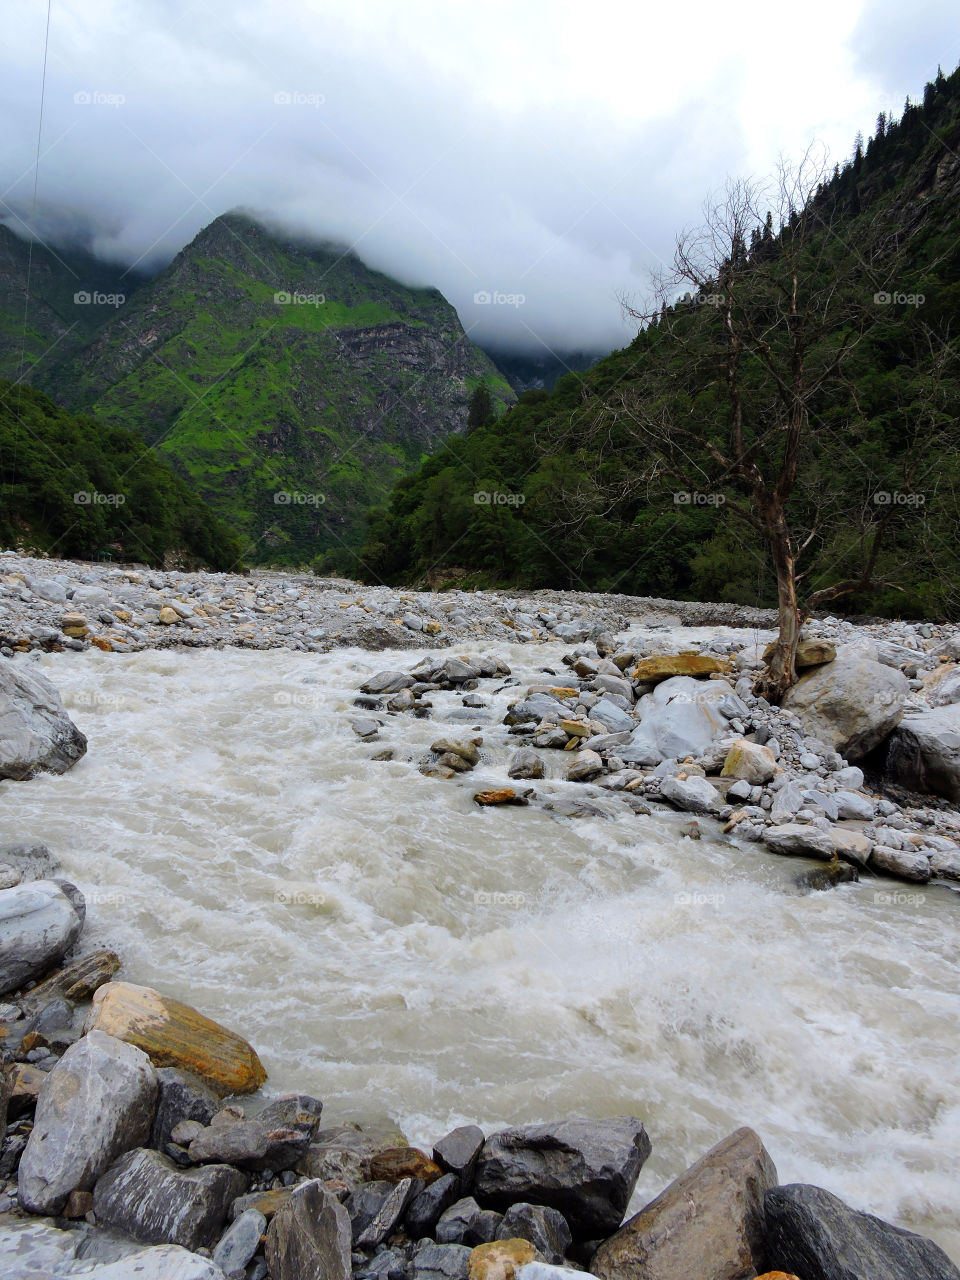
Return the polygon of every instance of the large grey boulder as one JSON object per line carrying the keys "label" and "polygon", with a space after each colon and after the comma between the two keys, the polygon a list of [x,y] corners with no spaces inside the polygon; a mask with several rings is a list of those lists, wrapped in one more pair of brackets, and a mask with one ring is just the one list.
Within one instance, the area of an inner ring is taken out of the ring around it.
{"label": "large grey boulder", "polygon": [[553,1208],[520,1202],[511,1206],[504,1215],[497,1233],[497,1240],[523,1239],[533,1244],[538,1255],[549,1264],[562,1264],[567,1251],[572,1243],[572,1236],[568,1225],[563,1215]]}
{"label": "large grey boulder", "polygon": [[504,1130],[486,1140],[476,1170],[474,1194],[482,1206],[505,1210],[519,1201],[553,1207],[564,1215],[575,1237],[591,1240],[609,1235],[619,1227],[642,1166],[652,1147],[641,1121],[634,1117],[616,1117],[604,1120],[572,1119],[555,1125],[543,1124]]}
{"label": "large grey boulder", "polygon": [[777,1184],[777,1171],[757,1134],[744,1127],[717,1144],[596,1250],[590,1267],[594,1275],[604,1280],[676,1280],[680,1277],[694,1277],[698,1280],[729,1280],[733,1277],[755,1276],[766,1270],[763,1206],[765,1193]]}
{"label": "large grey boulder", "polygon": [[310,1143],[310,1133],[302,1130],[271,1126],[269,1121],[255,1119],[227,1125],[204,1128],[189,1144],[188,1153],[194,1163],[227,1163],[247,1170],[274,1171],[293,1169],[306,1153]]}
{"label": "large grey boulder", "polygon": [[120,1260],[97,1267],[88,1273],[83,1273],[86,1280],[224,1280],[224,1271],[209,1259],[176,1245],[162,1245],[138,1251]]}
{"label": "large grey boulder", "polygon": [[47,846],[36,842],[0,843],[0,863],[15,870],[23,883],[39,879],[55,879],[61,874],[63,869],[58,859],[53,856]]}
{"label": "large grey boulder", "polygon": [[64,956],[78,939],[82,930],[84,915],[78,908],[83,899],[75,887],[52,881],[38,880],[0,891],[0,994],[11,992],[27,981],[41,976]]}
{"label": "large grey boulder", "polygon": [[272,1219],[266,1238],[266,1259],[272,1280],[351,1280],[351,1229],[349,1215],[333,1194],[317,1180],[299,1187]]}
{"label": "large grey boulder", "polygon": [[661,796],[675,807],[684,811],[698,813],[716,813],[724,804],[723,798],[714,786],[705,778],[698,775],[693,775],[684,779],[669,777],[662,778],[659,787]]}
{"label": "large grey boulder", "polygon": [[158,1090],[158,1100],[149,1144],[162,1151],[170,1141],[173,1128],[183,1120],[193,1120],[206,1127],[220,1107],[220,1101],[210,1087],[197,1077],[176,1068],[162,1067],[157,1070]]}
{"label": "large grey boulder", "polygon": [[253,1257],[259,1247],[261,1238],[266,1229],[267,1220],[263,1214],[254,1208],[249,1208],[240,1214],[233,1222],[221,1238],[213,1252],[213,1261],[227,1274],[243,1270]]}
{"label": "large grey boulder", "polygon": [[5,1215],[0,1221],[0,1274],[7,1280],[42,1280],[45,1276],[56,1277],[68,1274],[73,1267],[78,1241],[77,1233],[61,1230],[46,1222],[27,1220],[17,1220]]}
{"label": "large grey boulder", "polygon": [[95,1030],[69,1047],[43,1083],[38,1098],[35,1121],[18,1169],[19,1204],[29,1212],[59,1214],[72,1190],[90,1191],[100,1174],[122,1153],[145,1142],[150,1130],[157,1093],[156,1073],[147,1055],[138,1048]]}
{"label": "large grey boulder", "polygon": [[619,757],[629,764],[654,765],[666,759],[682,759],[703,754],[720,734],[728,733],[728,718],[749,715],[748,709],[725,680],[701,680],[688,676],[675,676],[659,682],[654,690],[640,699],[635,710],[642,723],[633,731],[629,742],[617,751]]}
{"label": "large grey boulder", "polygon": [[461,1195],[465,1195],[472,1187],[477,1163],[484,1144],[484,1133],[476,1124],[456,1127],[436,1143],[433,1149],[433,1159],[444,1171],[455,1174],[458,1179]]}
{"label": "large grey boulder", "polygon": [[231,1202],[246,1189],[246,1177],[227,1165],[206,1165],[191,1169],[179,1169],[167,1158],[152,1150],[140,1148],[123,1154],[99,1179],[94,1189],[94,1209],[98,1222],[114,1227],[142,1243],[157,1244],[179,1244],[188,1250],[211,1245],[217,1240]]}
{"label": "large grey boulder", "polygon": [[82,757],[86,750],[87,740],[66,713],[56,688],[36,671],[30,670],[21,662],[0,661],[0,778],[24,780],[43,770],[64,774]]}
{"label": "large grey boulder", "polygon": [[955,803],[960,802],[960,702],[921,712],[907,712],[891,737],[886,758],[886,775],[888,779],[914,791],[938,794]]}
{"label": "large grey boulder", "polygon": [[768,1190],[764,1203],[769,1266],[799,1275],[805,1280],[907,1280],[960,1280],[960,1272],[936,1244],[921,1236],[899,1229],[869,1214],[856,1211],[827,1191],[806,1184],[793,1184]]}
{"label": "large grey boulder", "polygon": [[888,736],[899,723],[905,700],[910,690],[908,680],[901,672],[861,654],[851,653],[837,658],[834,662],[814,669],[801,677],[783,698],[782,706],[800,717],[807,735],[818,739],[852,761],[861,759]]}
{"label": "large grey boulder", "polygon": [[782,855],[809,857],[831,862],[836,852],[834,840],[830,833],[812,824],[800,823],[786,823],[765,828],[762,838],[764,842],[771,851]]}

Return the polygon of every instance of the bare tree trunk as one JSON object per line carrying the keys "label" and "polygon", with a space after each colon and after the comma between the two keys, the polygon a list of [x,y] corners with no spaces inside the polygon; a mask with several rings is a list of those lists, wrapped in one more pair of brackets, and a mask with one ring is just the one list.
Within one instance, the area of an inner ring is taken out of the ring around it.
{"label": "bare tree trunk", "polygon": [[774,513],[767,523],[767,536],[777,576],[778,596],[778,636],[772,653],[757,686],[757,692],[770,702],[779,705],[786,692],[797,679],[795,661],[802,620],[797,601],[795,557],[783,510]]}

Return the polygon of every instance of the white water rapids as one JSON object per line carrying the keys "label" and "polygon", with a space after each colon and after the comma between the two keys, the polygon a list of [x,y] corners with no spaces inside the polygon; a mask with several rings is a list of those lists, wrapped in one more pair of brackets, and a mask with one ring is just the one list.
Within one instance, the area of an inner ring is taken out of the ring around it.
{"label": "white water rapids", "polygon": [[[630,1112],[643,1118],[654,1145],[633,1203],[640,1206],[717,1140],[744,1123],[760,1132],[784,1182],[810,1181],[903,1226],[929,1234],[960,1261],[957,897],[951,890],[869,879],[825,893],[800,894],[792,880],[808,863],[767,855],[760,846],[681,838],[681,815],[559,820],[534,807],[482,810],[471,801],[478,786],[504,783],[507,755],[520,744],[499,721],[516,688],[489,696],[503,681],[481,682],[490,706],[473,720],[443,723],[460,696],[434,693],[432,720],[392,715],[377,744],[361,743],[350,728],[358,684],[377,669],[413,667],[419,653],[172,651],[46,655],[40,665],[89,739],[88,755],[69,773],[0,787],[0,838],[43,840],[88,897],[87,946],[114,946],[125,960],[122,976],[185,1000],[252,1040],[276,1090],[299,1088],[323,1098],[328,1119],[391,1115],[414,1142],[427,1145],[456,1123],[505,1124]],[[447,782],[419,775],[416,760],[437,736],[469,736],[473,724],[483,731],[485,759],[474,773]],[[562,645],[495,647],[525,685],[559,663]],[[549,780],[520,786],[593,797],[596,789]],[[393,762],[370,761],[385,746],[398,752]]]}

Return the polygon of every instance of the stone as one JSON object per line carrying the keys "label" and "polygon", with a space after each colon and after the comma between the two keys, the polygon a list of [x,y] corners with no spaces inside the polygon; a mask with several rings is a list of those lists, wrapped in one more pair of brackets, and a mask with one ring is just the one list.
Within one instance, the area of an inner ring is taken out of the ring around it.
{"label": "stone", "polygon": [[98,1222],[114,1227],[144,1244],[178,1244],[188,1249],[211,1246],[218,1238],[230,1203],[245,1190],[246,1180],[242,1173],[226,1165],[206,1165],[191,1169],[179,1169],[166,1157],[155,1151],[140,1147],[120,1157],[101,1176],[94,1187],[94,1211]]}
{"label": "stone", "polygon": [[232,1221],[250,1209],[254,1209],[268,1221],[287,1203],[293,1194],[294,1188],[279,1186],[269,1190],[250,1193],[237,1197],[230,1206],[229,1215]]}
{"label": "stone", "polygon": [[65,999],[75,1004],[89,1001],[97,989],[112,978],[121,966],[120,958],[114,951],[102,949],[87,954],[68,964],[34,987],[22,998],[21,1004],[25,1012],[38,1011],[54,1000]]}
{"label": "stone", "polygon": [[180,615],[177,610],[170,606],[164,606],[159,610],[158,622],[164,626],[176,624],[180,619]]}
{"label": "stone", "polygon": [[349,1123],[317,1132],[301,1168],[312,1178],[341,1181],[352,1188],[371,1179],[370,1161],[378,1152],[401,1145],[405,1140],[403,1135],[392,1121],[373,1122],[362,1124]]}
{"label": "stone", "polygon": [[704,778],[695,774],[683,779],[668,776],[661,779],[659,786],[661,796],[677,808],[687,812],[704,813],[717,813],[723,805],[723,798],[714,786]]}
{"label": "stone", "polygon": [[765,746],[740,738],[733,743],[728,751],[720,776],[746,781],[749,785],[762,785],[774,778],[777,768],[776,759],[771,751]]}
{"label": "stone", "polygon": [[800,874],[795,881],[798,887],[806,890],[821,891],[836,887],[841,884],[859,882],[859,873],[855,865],[841,861],[834,861],[820,866]]}
{"label": "stone", "polygon": [[838,818],[842,820],[859,820],[868,822],[873,820],[875,811],[875,805],[874,801],[862,793],[846,790],[838,790],[832,797],[836,804]]}
{"label": "stone", "polygon": [[856,831],[835,826],[829,831],[838,857],[858,867],[866,867],[873,846],[873,842],[861,833]]}
{"label": "stone", "polygon": [[902,673],[860,654],[841,655],[832,663],[814,669],[801,677],[783,698],[782,707],[799,716],[806,734],[820,740],[845,757],[855,762],[866,755],[889,735],[898,724],[910,685]]}
{"label": "stone", "polygon": [[78,1241],[76,1233],[59,1229],[48,1223],[28,1220],[16,1220],[5,1214],[0,1220],[0,1260],[2,1260],[4,1280],[37,1280],[66,1275],[72,1270]]}
{"label": "stone", "polygon": [[224,1272],[212,1260],[175,1245],[162,1245],[132,1253],[117,1261],[96,1268],[86,1274],[93,1280],[223,1280]]}
{"label": "stone", "polygon": [[474,793],[473,801],[483,807],[502,805],[509,805],[524,806],[529,804],[530,791],[519,793],[510,788],[489,788]]}
{"label": "stone", "polygon": [[398,671],[383,671],[371,677],[360,686],[362,692],[370,694],[394,694],[405,688],[412,686],[415,682],[413,677]]}
{"label": "stone", "polygon": [[312,1181],[300,1187],[292,1194],[288,1203],[276,1213],[267,1231],[266,1258],[271,1280],[351,1280],[351,1229],[348,1214],[333,1194],[318,1181]]}
{"label": "stone", "polygon": [[478,748],[482,743],[482,738],[470,740],[459,740],[440,738],[432,744],[430,750],[442,756],[449,755],[455,756],[470,768],[474,767],[479,761],[480,755]]}
{"label": "stone", "polygon": [[764,1194],[777,1184],[777,1172],[759,1137],[751,1130],[743,1127],[716,1145],[596,1250],[590,1269],[599,1280],[673,1280],[689,1277],[698,1280],[725,1280],[753,1275],[767,1267],[764,1234]]}
{"label": "stone", "polygon": [[219,1095],[252,1092],[266,1081],[266,1074],[255,1051],[245,1040],[188,1006],[165,996],[150,988],[116,981],[103,985],[95,994],[85,1030],[99,1029],[136,1045],[147,1053],[157,1067],[175,1067],[200,1077]]}
{"label": "stone", "polygon": [[433,1149],[433,1159],[444,1171],[455,1174],[458,1180],[461,1195],[467,1194],[472,1188],[476,1166],[484,1144],[484,1133],[477,1125],[467,1125],[455,1128],[436,1143]]}
{"label": "stone", "polygon": [[481,1213],[480,1206],[472,1196],[466,1196],[457,1201],[441,1214],[436,1226],[436,1238],[439,1243],[475,1244],[484,1242],[474,1238],[474,1231]]}
{"label": "stone", "polygon": [[871,867],[908,881],[920,883],[925,883],[931,879],[930,859],[922,853],[890,848],[876,843],[872,849],[869,862]]}
{"label": "stone", "polygon": [[787,823],[768,827],[763,831],[763,841],[771,852],[784,855],[816,858],[823,861],[832,861],[836,852],[831,834],[809,823]]}
{"label": "stone", "polygon": [[603,758],[597,753],[589,749],[580,749],[576,754],[573,761],[567,769],[566,774],[567,781],[587,781],[596,777],[605,770]]}
{"label": "stone", "polygon": [[442,1176],[443,1170],[423,1152],[413,1147],[392,1147],[379,1150],[369,1161],[370,1179],[397,1182],[407,1178],[418,1178],[428,1185]]}
{"label": "stone", "polygon": [[411,1259],[410,1270],[411,1280],[468,1280],[471,1251],[468,1247],[458,1244],[437,1244],[424,1240],[415,1251]]}
{"label": "stone", "polygon": [[536,1252],[532,1243],[524,1239],[505,1239],[477,1246],[470,1252],[468,1271],[468,1280],[513,1280],[517,1269],[535,1260]]}
{"label": "stone", "polygon": [[419,1178],[407,1177],[394,1184],[386,1184],[388,1189],[373,1217],[358,1235],[354,1227],[354,1242],[357,1247],[364,1249],[376,1249],[396,1228],[411,1202],[424,1188],[423,1183]]}
{"label": "stone", "polygon": [[793,1184],[769,1189],[764,1200],[769,1265],[802,1276],[804,1280],[916,1280],[960,1280],[960,1272],[937,1245],[923,1237],[895,1227],[871,1215],[854,1210],[833,1194],[812,1185]]}
{"label": "stone", "polygon": [[799,784],[795,781],[791,780],[781,787],[775,794],[770,811],[771,819],[775,825],[791,821],[803,806],[803,792]]}
{"label": "stone", "polygon": [[79,891],[63,882],[37,880],[0,891],[0,995],[16,990],[30,979],[39,977],[60,960],[79,938],[83,925],[83,916],[78,912],[75,897]]}
{"label": "stone", "polygon": [[[828,640],[812,639],[801,639],[798,643],[795,656],[795,665],[798,671],[820,666],[833,661],[836,657],[836,648]],[[762,660],[767,663],[772,656],[775,649],[775,642],[770,642],[763,651]]]}
{"label": "stone", "polygon": [[62,866],[45,845],[34,842],[13,842],[0,844],[0,862],[12,866],[19,874],[19,882],[39,880],[55,880],[63,874]]}
{"label": "stone", "polygon": [[5,661],[0,664],[0,779],[26,780],[42,770],[60,774],[73,767],[86,751],[87,740],[66,713],[56,688],[35,670],[28,670],[22,662]]}
{"label": "stone", "polygon": [[729,673],[732,669],[732,664],[729,660],[690,651],[675,655],[665,654],[653,655],[640,660],[631,674],[634,679],[642,681],[657,682],[676,676],[699,677]]}
{"label": "stone", "polygon": [[677,676],[662,681],[639,701],[636,710],[642,722],[632,732],[629,742],[617,752],[627,764],[655,765],[664,760],[675,760],[701,756],[712,746],[715,738],[728,732],[728,715],[748,716],[749,710],[727,682],[722,680],[699,681],[690,677]]}
{"label": "stone", "polygon": [[18,1179],[19,1202],[27,1212],[57,1214],[62,1210],[71,1192],[91,1190],[100,1174],[121,1154],[144,1143],[149,1135],[157,1093],[157,1077],[148,1056],[137,1048],[96,1031],[70,1046],[49,1074],[39,1094],[34,1125],[20,1163]]}
{"label": "stone", "polygon": [[322,1101],[310,1095],[295,1093],[282,1095],[267,1104],[256,1115],[256,1121],[271,1128],[288,1128],[299,1129],[309,1134],[312,1139],[320,1124],[323,1106]]}
{"label": "stone", "polygon": [[520,1202],[511,1206],[505,1212],[497,1234],[498,1240],[525,1239],[532,1243],[538,1255],[551,1264],[563,1263],[567,1251],[572,1243],[572,1236],[568,1225],[563,1215],[553,1208]]}
{"label": "stone", "polygon": [[590,710],[590,720],[602,725],[610,732],[632,732],[637,724],[635,717],[617,705],[607,697],[602,697]]}
{"label": "stone", "polygon": [[540,1262],[530,1262],[516,1269],[516,1280],[583,1280],[584,1272],[571,1266],[552,1265]]}
{"label": "stone", "polygon": [[456,1202],[461,1194],[461,1183],[457,1173],[447,1172],[420,1192],[410,1203],[405,1215],[405,1225],[408,1235],[413,1239],[418,1239],[432,1234],[442,1214]]}
{"label": "stone", "polygon": [[593,1239],[610,1235],[620,1225],[641,1168],[650,1151],[650,1142],[641,1122],[633,1117],[615,1117],[596,1121],[574,1118],[555,1125],[543,1124],[503,1130],[486,1140],[478,1163],[475,1180],[475,1198],[486,1207],[505,1209],[520,1201],[553,1207],[564,1215],[575,1237]]}
{"label": "stone", "polygon": [[228,1126],[204,1128],[189,1144],[188,1155],[194,1163],[223,1163],[253,1171],[294,1169],[309,1147],[311,1134],[300,1129],[274,1128],[258,1119],[241,1121]]}
{"label": "stone", "polygon": [[512,779],[538,779],[544,777],[544,764],[537,752],[529,748],[523,748],[514,753],[508,767],[508,776]]}
{"label": "stone", "polygon": [[862,789],[865,780],[863,772],[858,766],[845,766],[833,772],[833,781],[841,788],[856,791]]}
{"label": "stone", "polygon": [[213,1252],[213,1261],[225,1274],[243,1270],[254,1256],[258,1249],[267,1225],[267,1221],[264,1215],[255,1209],[247,1209],[235,1219],[221,1238]]}
{"label": "stone", "polygon": [[885,768],[885,778],[911,790],[943,796],[955,804],[960,802],[960,702],[920,712],[907,712],[893,734],[888,747]]}
{"label": "stone", "polygon": [[217,1095],[198,1078],[190,1074],[171,1067],[163,1067],[157,1070],[158,1100],[149,1144],[162,1151],[171,1140],[174,1128],[180,1123],[195,1122],[204,1128],[209,1124],[218,1107]]}

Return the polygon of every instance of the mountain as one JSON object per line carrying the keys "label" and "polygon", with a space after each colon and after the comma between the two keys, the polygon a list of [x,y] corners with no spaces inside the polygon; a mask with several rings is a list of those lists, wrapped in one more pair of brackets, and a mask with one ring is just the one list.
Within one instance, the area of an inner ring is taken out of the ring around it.
{"label": "mountain", "polygon": [[144,562],[154,566],[208,567],[219,570],[238,569],[243,551],[237,537],[220,522],[184,480],[173,473],[139,437],[122,428],[71,414],[28,386],[0,379],[0,545],[44,552],[63,558],[117,558]]}
{"label": "mountain", "polygon": [[[340,555],[337,567],[376,582],[565,587],[776,606],[781,575],[769,534],[773,513],[756,495],[783,506],[782,545],[798,578],[801,601],[836,600],[835,609],[960,617],[960,73],[960,69],[929,84],[920,103],[907,103],[900,120],[879,118],[876,134],[843,167],[814,179],[800,204],[789,187],[780,188],[777,220],[759,210],[734,228],[727,255],[700,271],[697,256],[716,250],[718,224],[686,243],[682,267],[695,277],[683,296],[677,289],[646,317],[635,341],[580,373],[566,373],[549,393],[529,390],[509,412],[453,441],[398,484],[387,506],[373,511],[358,559]],[[716,218],[743,213],[750,186],[736,183],[716,205]],[[789,448],[797,468],[784,467]]]}
{"label": "mountain", "polygon": [[496,366],[504,375],[517,395],[530,390],[552,390],[558,379],[568,372],[582,372],[591,367],[606,351],[592,354],[580,351],[557,353],[551,351],[537,354],[511,352],[488,346],[484,349]]}
{"label": "mountain", "polygon": [[[307,244],[235,212],[215,219],[154,278],[134,284],[122,305],[65,304],[71,289],[44,258],[31,305],[32,350],[58,335],[64,355],[44,358],[30,380],[61,404],[95,416],[102,424],[135,430],[183,475],[216,513],[243,534],[247,560],[297,564],[323,550],[357,542],[365,510],[450,435],[465,428],[470,395],[483,384],[500,410],[516,396],[489,358],[468,341],[454,309],[437,290],[407,287],[365,266],[354,254],[335,246]],[[109,295],[120,293],[115,276],[93,280],[87,270],[84,288]],[[82,313],[76,327],[61,335],[72,313]],[[12,372],[9,342],[4,365]]]}

